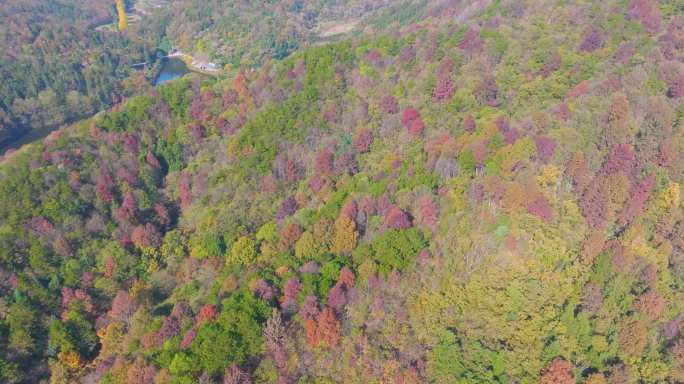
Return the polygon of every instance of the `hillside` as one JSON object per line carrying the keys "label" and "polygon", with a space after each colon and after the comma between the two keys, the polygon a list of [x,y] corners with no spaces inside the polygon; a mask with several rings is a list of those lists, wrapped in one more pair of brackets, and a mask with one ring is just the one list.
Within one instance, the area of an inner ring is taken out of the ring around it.
{"label": "hillside", "polygon": [[349,33],[360,34],[364,32],[386,31],[388,27],[398,27],[420,19],[426,15],[438,13],[449,5],[449,1],[399,0],[289,0],[257,2],[218,0],[185,0],[173,3],[156,16],[169,20],[166,36],[177,46],[188,52],[211,57],[215,61],[233,68],[258,67],[267,59],[282,59],[298,49],[325,41],[347,37]]}
{"label": "hillside", "polygon": [[562,384],[684,383],[684,219],[681,195],[684,166],[684,11],[680,2],[647,0],[590,2],[482,1],[390,4],[354,27],[356,31],[327,44],[304,44],[280,61],[264,56],[229,78],[189,75],[156,88],[140,85],[141,93],[110,110],[57,131],[43,141],[5,157],[0,166],[0,383],[525,383]]}
{"label": "hillside", "polygon": [[160,38],[158,25],[152,20],[145,26],[139,26],[128,34],[97,32],[97,26],[109,23],[114,17],[114,2],[107,0],[10,0],[0,3],[0,121],[0,143],[28,131],[62,124],[91,116],[97,111],[108,108],[136,91],[135,82],[125,80],[140,74],[144,79],[144,74],[135,72],[131,67],[132,63],[154,59]]}
{"label": "hillside", "polygon": [[[37,132],[88,117],[140,92],[142,87],[155,79],[159,71],[161,59],[175,46],[203,61],[210,58],[231,75],[240,68],[257,68],[269,59],[283,59],[298,48],[325,40],[336,39],[352,31],[353,27],[396,19],[395,25],[402,25],[418,18],[426,12],[443,8],[442,1],[429,3],[421,0],[393,1],[375,1],[341,0],[320,2],[295,0],[269,1],[266,7],[260,2],[178,0],[173,2],[133,0],[115,2],[111,0],[10,0],[0,4],[0,85],[0,146],[30,131]],[[119,25],[119,12],[126,14],[126,23]],[[137,63],[148,63],[144,68]]]}

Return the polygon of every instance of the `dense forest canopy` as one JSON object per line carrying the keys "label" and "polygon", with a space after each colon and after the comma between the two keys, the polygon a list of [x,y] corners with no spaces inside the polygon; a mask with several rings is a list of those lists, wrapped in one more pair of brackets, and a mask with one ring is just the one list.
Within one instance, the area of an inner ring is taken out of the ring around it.
{"label": "dense forest canopy", "polygon": [[111,22],[115,17],[114,3],[106,0],[12,0],[0,2],[0,78],[0,116],[6,116],[5,121],[0,120],[0,141],[18,130],[26,130],[60,124],[89,116],[132,94],[135,86],[126,84],[122,81],[135,73],[130,64],[153,59],[156,55],[156,47],[161,37],[162,28],[155,22],[140,26],[129,34],[107,33],[95,30],[98,26]]}
{"label": "dense forest canopy", "polygon": [[[16,136],[16,132],[55,126],[89,116],[139,92],[142,82],[153,80],[158,72],[160,59],[174,46],[200,60],[214,60],[221,68],[228,64],[229,74],[244,66],[255,68],[268,59],[283,59],[299,47],[351,32],[354,26],[391,19],[400,6],[409,6],[409,10],[400,20],[405,23],[421,15],[425,10],[444,7],[439,1],[431,5],[421,0],[409,0],[399,3],[393,0],[377,1],[340,0],[336,1],[304,1],[300,0],[259,2],[214,0],[210,1],[185,0],[169,2],[160,0],[95,0],[9,0],[0,5],[0,77],[0,141]],[[134,70],[133,63],[147,63],[146,71]],[[343,29],[334,29],[340,23]]]}
{"label": "dense forest canopy", "polygon": [[[113,108],[60,129],[44,139],[0,159],[0,382],[15,383],[476,383],[611,384],[684,382],[684,213],[681,196],[684,169],[684,10],[678,1],[635,0],[583,1],[291,1],[237,2],[181,0],[112,35],[84,34],[84,39],[104,39],[91,47],[173,44],[182,49],[224,60],[232,69],[215,76],[188,75],[158,87],[139,81]],[[361,15],[346,34],[323,40],[320,28],[335,20],[346,27]],[[98,2],[73,2],[114,23],[114,2],[99,11]],[[12,1],[2,4],[20,10],[32,2]],[[23,47],[14,53],[9,60],[27,60]],[[52,116],[43,104],[34,111]],[[233,35],[232,45],[220,38]]]}

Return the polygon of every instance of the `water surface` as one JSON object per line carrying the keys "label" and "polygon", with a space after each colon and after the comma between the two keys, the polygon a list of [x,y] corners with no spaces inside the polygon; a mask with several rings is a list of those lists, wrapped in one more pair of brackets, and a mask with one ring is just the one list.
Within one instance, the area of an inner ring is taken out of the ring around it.
{"label": "water surface", "polygon": [[177,58],[169,58],[164,60],[161,71],[155,80],[153,85],[160,85],[167,82],[182,76],[190,72],[185,63],[181,60]]}

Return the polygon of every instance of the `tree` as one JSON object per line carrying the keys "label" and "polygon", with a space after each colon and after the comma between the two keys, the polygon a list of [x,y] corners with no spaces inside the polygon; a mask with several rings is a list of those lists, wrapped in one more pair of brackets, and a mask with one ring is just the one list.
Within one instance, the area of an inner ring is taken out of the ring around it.
{"label": "tree", "polygon": [[619,224],[624,226],[630,223],[643,211],[650,196],[652,190],[655,185],[655,177],[651,175],[643,180],[638,182],[633,183],[629,195],[629,197],[622,210],[618,215],[618,220]]}
{"label": "tree", "polygon": [[456,90],[456,87],[449,75],[443,75],[438,78],[437,83],[433,91],[432,96],[433,101],[438,102],[444,102],[450,100],[453,96]]}
{"label": "tree", "polygon": [[472,133],[474,132],[476,128],[476,124],[474,118],[469,114],[464,117],[463,123],[463,127],[465,132]]}
{"label": "tree", "polygon": [[334,155],[332,151],[326,148],[317,152],[315,156],[314,163],[314,169],[317,175],[325,176],[331,174],[333,169]]}
{"label": "tree", "polygon": [[572,372],[573,368],[572,364],[563,358],[562,357],[558,357],[551,361],[551,362],[542,376],[541,380],[541,384],[575,384],[576,381]]}
{"label": "tree", "polygon": [[436,231],[439,224],[439,208],[432,197],[433,196],[426,195],[419,197],[416,201],[417,213],[418,211],[417,218],[418,224],[423,225],[430,229],[432,232]]}
{"label": "tree", "polygon": [[385,224],[388,228],[397,229],[406,229],[412,227],[411,219],[408,214],[396,206],[392,206],[385,215]]}
{"label": "tree", "polygon": [[280,238],[279,243],[279,248],[283,250],[287,250],[291,248],[296,242],[302,234],[302,230],[300,226],[295,223],[290,223],[283,228]]}
{"label": "tree", "polygon": [[154,218],[155,222],[159,224],[163,228],[167,230],[171,223],[171,220],[169,212],[167,208],[161,203],[156,203],[153,208],[156,217]]}
{"label": "tree", "polygon": [[566,173],[571,179],[576,187],[576,191],[580,192],[584,190],[591,180],[592,176],[591,172],[589,169],[583,154],[580,152],[575,152],[570,160],[569,159],[566,165]]}
{"label": "tree", "polygon": [[414,120],[413,119],[407,129],[410,136],[417,137],[422,136],[425,126],[421,118],[418,119]]}
{"label": "tree", "polygon": [[160,169],[161,165],[159,161],[152,151],[148,151],[145,158],[148,165],[155,169]]}
{"label": "tree", "polygon": [[584,286],[582,294],[582,309],[590,315],[596,314],[601,308],[603,304],[603,296],[600,285],[599,286],[591,281]]}
{"label": "tree", "polygon": [[582,195],[579,201],[579,204],[583,214],[589,225],[593,228],[598,228],[604,224],[608,220],[610,215],[609,208],[609,203],[606,195],[604,191],[603,183],[592,183]]}
{"label": "tree", "polygon": [[113,300],[112,299],[111,309],[109,313],[109,317],[116,321],[128,321],[136,309],[136,305],[133,299],[128,292],[121,290],[117,292],[117,293]]}
{"label": "tree", "polygon": [[231,248],[229,255],[226,261],[227,263],[231,263],[243,265],[248,265],[252,263],[256,258],[257,254],[256,247],[256,242],[252,239],[246,236],[241,236],[235,242]]}
{"label": "tree", "polygon": [[420,119],[420,114],[417,109],[416,109],[412,107],[405,109],[402,114],[401,119],[402,124],[408,129],[409,128],[411,123],[415,120]]}
{"label": "tree", "polygon": [[127,384],[151,384],[154,382],[154,378],[156,374],[156,368],[152,365],[148,365],[142,357],[139,357],[135,359],[134,363],[128,366],[126,375],[127,379]]}
{"label": "tree", "polygon": [[263,334],[266,346],[268,350],[274,350],[280,348],[285,340],[286,334],[286,330],[283,324],[282,318],[280,312],[275,308],[273,308],[271,316],[268,319],[263,329]]}
{"label": "tree", "polygon": [[351,220],[355,221],[358,214],[358,208],[356,203],[353,199],[349,199],[344,205],[340,211],[340,215],[344,215],[351,219]]}
{"label": "tree", "polygon": [[646,31],[650,34],[654,35],[660,28],[661,22],[662,20],[659,12],[657,8],[652,6],[649,0],[632,0],[629,5],[627,12],[627,16],[631,19],[639,20]]}
{"label": "tree", "polygon": [[382,111],[387,114],[395,114],[399,111],[399,107],[397,102],[395,98],[391,95],[386,95],[381,98],[381,99],[379,104]]}
{"label": "tree", "polygon": [[541,196],[536,199],[528,203],[527,206],[528,213],[539,217],[546,222],[550,221],[553,217],[553,212],[551,207],[545,197]]}
{"label": "tree", "polygon": [[583,80],[568,92],[568,98],[573,99],[579,98],[579,97],[588,93],[589,89],[589,84],[587,80]]}
{"label": "tree", "polygon": [[251,356],[259,354],[262,350],[263,337],[261,324],[265,322],[271,313],[271,309],[265,301],[256,298],[246,289],[242,288],[232,294],[222,302],[222,310],[214,322],[206,322],[198,326],[197,336],[189,348],[191,360],[200,370],[210,374],[217,374],[233,364],[242,364]]}
{"label": "tree", "polygon": [[554,52],[551,56],[546,59],[541,67],[538,72],[538,74],[544,77],[548,77],[552,73],[556,71],[561,67],[562,61],[561,55],[557,52]]}
{"label": "tree", "polygon": [[585,384],[609,384],[606,380],[604,375],[600,373],[591,373],[587,378],[585,382]]}
{"label": "tree", "polygon": [[302,285],[299,280],[300,279],[294,278],[289,278],[286,282],[283,288],[283,294],[282,305],[281,303],[282,308],[287,308],[292,307],[296,303],[296,299],[302,287]]}
{"label": "tree", "polygon": [[557,144],[555,140],[551,138],[544,136],[535,136],[534,140],[537,150],[537,155],[540,160],[545,163],[548,162],[553,155]]}
{"label": "tree", "polygon": [[[414,228],[400,230],[390,229],[374,238],[370,246],[370,256],[378,265],[378,271],[386,276],[394,270],[401,272],[407,269],[416,255],[427,246],[427,242],[423,237],[420,231]],[[363,257],[368,257],[365,253]],[[354,256],[357,256],[355,252]]]}
{"label": "tree", "polygon": [[483,46],[483,42],[478,29],[474,26],[470,26],[466,31],[462,39],[459,44],[459,48],[470,51],[479,50]]}
{"label": "tree", "polygon": [[181,340],[179,347],[182,350],[189,348],[197,336],[197,328],[194,327],[189,330],[186,333]]}
{"label": "tree", "polygon": [[301,259],[309,260],[310,259],[317,259],[324,254],[327,249],[313,233],[309,231],[305,231],[300,237],[295,244],[295,256]]}
{"label": "tree", "polygon": [[7,312],[6,323],[9,327],[9,346],[17,351],[22,355],[28,355],[33,352],[36,346],[35,330],[34,328],[37,315],[30,307],[22,303],[17,302],[11,305]]}
{"label": "tree", "polygon": [[298,204],[294,196],[289,196],[282,202],[280,207],[275,217],[280,220],[284,219],[284,218],[293,214],[298,210]]}
{"label": "tree", "polygon": [[196,122],[191,122],[187,127],[187,131],[188,133],[194,141],[194,142],[199,143],[205,136],[204,127],[200,124]]}
{"label": "tree", "polygon": [[618,341],[622,352],[629,356],[638,357],[642,354],[649,342],[648,335],[648,329],[644,322],[637,320],[629,320],[621,326],[618,336]]}
{"label": "tree", "polygon": [[633,42],[629,41],[623,41],[618,47],[613,57],[618,63],[623,63],[630,59],[634,55],[635,51],[635,47]]}
{"label": "tree", "polygon": [[248,374],[240,369],[236,364],[235,364],[225,370],[223,380],[223,384],[251,384],[252,382]]}
{"label": "tree", "polygon": [[190,177],[187,173],[183,172],[180,176],[178,180],[178,185],[180,204],[182,208],[189,206],[192,201],[192,196],[190,184]]}
{"label": "tree", "polygon": [[113,200],[113,196],[112,191],[115,185],[114,180],[110,172],[104,169],[100,169],[96,177],[96,185],[95,187],[97,195],[104,203],[109,203]]}
{"label": "tree", "polygon": [[667,304],[664,298],[660,295],[656,289],[651,289],[640,296],[634,305],[635,309],[645,314],[650,320],[654,321],[659,319],[665,309]]}
{"label": "tree", "polygon": [[356,154],[354,151],[350,150],[342,153],[335,159],[334,166],[335,172],[339,174],[344,174],[353,175],[359,172],[359,168],[358,163],[356,158]]}
{"label": "tree", "polygon": [[196,317],[196,324],[199,325],[205,322],[211,323],[215,321],[217,317],[217,312],[216,308],[212,305],[207,303],[202,306]]}
{"label": "tree", "polygon": [[607,119],[609,123],[621,123],[628,119],[631,112],[630,104],[624,94],[618,92],[613,98],[611,104],[609,108]]}
{"label": "tree", "polygon": [[127,191],[124,195],[121,205],[117,211],[116,216],[118,220],[123,221],[130,221],[134,220],[137,214],[137,202],[135,197],[131,191]]}
{"label": "tree", "polygon": [[355,278],[353,271],[348,267],[344,266],[340,269],[340,273],[338,281],[339,284],[347,289],[348,289],[354,286],[354,282]]}
{"label": "tree", "polygon": [[128,28],[127,27],[128,25],[127,21],[127,17],[124,0],[115,0],[118,17],[118,28],[121,32]]}
{"label": "tree", "polygon": [[154,225],[150,223],[145,223],[147,224],[137,226],[133,231],[131,235],[131,240],[135,246],[141,249],[146,248],[156,248],[160,246],[162,241],[162,237],[157,229]]}
{"label": "tree", "polygon": [[632,375],[628,366],[622,363],[618,363],[611,366],[609,370],[610,373],[608,377],[608,382],[611,384],[626,384],[633,383]]}
{"label": "tree", "polygon": [[256,296],[262,299],[266,300],[270,300],[276,295],[276,291],[265,279],[259,279],[252,285],[252,289]]}
{"label": "tree", "polygon": [[337,313],[340,313],[349,300],[349,292],[353,285],[354,276],[349,267],[344,266],[340,273],[340,277],[334,286],[330,290],[328,293],[328,300],[327,305]]}
{"label": "tree", "polygon": [[161,345],[167,340],[178,335],[181,330],[179,321],[177,317],[172,315],[164,318],[162,325],[155,335],[157,345]]}
{"label": "tree", "polygon": [[607,174],[611,174],[619,172],[623,172],[630,174],[636,162],[636,158],[629,144],[623,143],[613,147],[609,155],[603,164],[601,170],[602,173]]}
{"label": "tree", "polygon": [[340,215],[335,223],[334,238],[331,247],[331,251],[335,253],[343,253],[352,251],[356,246],[358,235],[355,222],[346,215]]}
{"label": "tree", "polygon": [[494,78],[488,77],[483,80],[475,91],[475,95],[478,101],[486,105],[494,107],[499,104],[498,97],[498,87]]}
{"label": "tree", "polygon": [[668,92],[668,96],[672,98],[680,98],[684,97],[684,74],[681,74],[675,79],[669,87]]}
{"label": "tree", "polygon": [[139,149],[139,144],[138,135],[125,133],[122,138],[122,147],[125,153],[137,154]]}
{"label": "tree", "polygon": [[354,145],[359,152],[363,153],[369,151],[374,139],[372,132],[366,128],[362,128],[359,132],[354,139]]}
{"label": "tree", "polygon": [[331,348],[336,346],[340,338],[340,323],[337,319],[333,310],[329,307],[326,307],[318,314],[316,328],[316,336],[312,346],[316,347],[320,345],[326,346]]}
{"label": "tree", "polygon": [[603,46],[605,37],[605,33],[600,27],[592,26],[585,31],[581,42],[578,49],[585,52],[592,52],[597,49]]}
{"label": "tree", "polygon": [[317,298],[313,295],[308,295],[304,300],[304,301],[300,307],[298,314],[302,321],[311,321],[315,319],[318,315],[319,311]]}

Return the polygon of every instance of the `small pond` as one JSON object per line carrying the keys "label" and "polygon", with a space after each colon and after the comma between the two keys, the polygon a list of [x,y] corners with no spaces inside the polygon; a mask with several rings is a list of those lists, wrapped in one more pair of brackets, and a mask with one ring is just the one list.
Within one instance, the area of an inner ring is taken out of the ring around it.
{"label": "small pond", "polygon": [[160,85],[167,82],[182,76],[190,72],[190,71],[186,65],[183,61],[177,58],[169,58],[164,60],[161,71],[155,80],[153,85]]}

